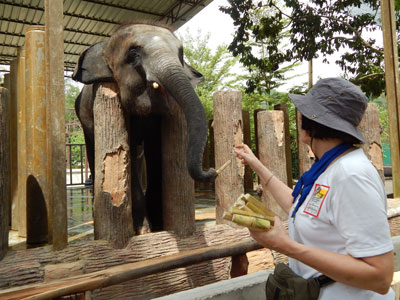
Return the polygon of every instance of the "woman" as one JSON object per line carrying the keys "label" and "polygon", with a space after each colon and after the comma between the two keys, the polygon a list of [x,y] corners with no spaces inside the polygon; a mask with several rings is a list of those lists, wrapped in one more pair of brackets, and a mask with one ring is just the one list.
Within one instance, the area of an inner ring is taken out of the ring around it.
{"label": "woman", "polygon": [[251,236],[266,248],[275,250],[288,256],[291,270],[306,279],[324,274],[335,281],[321,289],[319,299],[394,299],[394,292],[390,287],[394,270],[393,251],[386,211],[386,196],[383,184],[378,173],[360,148],[353,146],[365,140],[357,129],[367,106],[367,99],[360,89],[344,79],[336,78],[321,79],[305,96],[291,94],[289,96],[302,116],[302,125],[300,141],[310,146],[317,159],[311,169],[303,175],[293,190],[278,179],[258,160],[247,145],[235,145],[235,153],[242,162],[249,165],[259,176],[264,189],[269,190],[277,202],[289,215],[289,235],[283,228],[280,219],[276,216],[274,228],[267,232],[250,231]]}

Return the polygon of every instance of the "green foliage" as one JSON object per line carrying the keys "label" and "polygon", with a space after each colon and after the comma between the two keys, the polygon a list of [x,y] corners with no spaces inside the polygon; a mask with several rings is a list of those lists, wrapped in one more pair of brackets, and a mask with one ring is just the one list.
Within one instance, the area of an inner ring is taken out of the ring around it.
{"label": "green foliage", "polygon": [[[335,0],[331,1],[311,0],[307,1],[287,0],[278,1],[274,0],[253,1],[249,0],[228,0],[229,6],[220,9],[232,17],[237,33],[229,47],[234,55],[240,55],[242,63],[246,66],[252,66],[270,73],[274,78],[281,79],[280,74],[274,74],[281,64],[314,59],[323,54],[327,63],[326,56],[341,51],[346,50],[336,62],[346,73],[349,80],[360,86],[368,96],[379,96],[384,90],[384,74],[383,47],[378,44],[371,33],[380,30],[381,25],[379,21],[379,0]],[[249,43],[253,40],[264,42],[267,54],[264,59],[255,56]],[[291,46],[286,48],[282,51],[280,47],[283,36],[287,37]],[[400,5],[398,0],[395,5]],[[397,19],[397,27],[400,24]],[[275,82],[271,80],[272,86]],[[395,18],[399,18],[398,13]]]}
{"label": "green foliage", "polygon": [[189,64],[204,76],[204,82],[200,83],[196,89],[196,92],[204,106],[208,120],[213,119],[213,93],[224,88],[237,88],[243,76],[232,73],[233,68],[237,63],[238,59],[233,58],[230,54],[225,45],[219,45],[214,51],[208,46],[210,37],[210,33],[203,36],[200,30],[195,36],[191,36],[188,32],[183,36],[180,37],[184,45],[184,50],[185,58]]}
{"label": "green foliage", "polygon": [[382,131],[381,135],[381,139],[382,143],[389,143],[390,138],[389,133],[389,126],[388,117],[387,102],[384,94],[382,94],[382,95],[370,101],[370,102],[378,104],[377,105],[379,117],[379,122],[381,126]]}

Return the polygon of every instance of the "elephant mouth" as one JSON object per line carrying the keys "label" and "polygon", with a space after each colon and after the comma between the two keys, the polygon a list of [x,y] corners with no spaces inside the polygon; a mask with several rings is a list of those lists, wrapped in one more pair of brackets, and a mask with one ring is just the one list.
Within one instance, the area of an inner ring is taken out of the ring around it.
{"label": "elephant mouth", "polygon": [[171,94],[159,83],[155,81],[150,81],[147,85],[147,91],[140,96],[148,97],[151,107],[150,112],[158,114],[170,114],[170,108],[172,104],[173,100]]}

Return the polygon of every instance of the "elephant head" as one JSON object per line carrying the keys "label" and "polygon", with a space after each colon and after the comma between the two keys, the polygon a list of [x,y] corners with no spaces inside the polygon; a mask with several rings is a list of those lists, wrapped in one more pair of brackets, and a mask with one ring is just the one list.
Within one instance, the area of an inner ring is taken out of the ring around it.
{"label": "elephant head", "polygon": [[114,32],[109,40],[95,44],[82,54],[73,75],[73,79],[86,84],[101,82],[114,81],[119,85],[121,103],[124,109],[130,113],[140,115],[168,113],[168,101],[173,98],[181,108],[186,118],[188,130],[187,165],[189,173],[194,180],[205,181],[215,178],[215,169],[204,171],[202,167],[202,156],[207,137],[207,124],[203,106],[194,90],[194,86],[203,80],[202,75],[184,62],[182,44],[168,28],[146,24],[131,24],[122,26]]}

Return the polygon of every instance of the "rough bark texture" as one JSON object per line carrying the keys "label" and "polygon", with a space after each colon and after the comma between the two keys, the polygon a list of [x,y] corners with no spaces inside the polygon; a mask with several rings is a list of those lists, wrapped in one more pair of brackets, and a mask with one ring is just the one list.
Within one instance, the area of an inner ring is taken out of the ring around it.
{"label": "rough bark texture", "polygon": [[109,241],[115,248],[123,248],[134,234],[132,214],[132,204],[130,184],[130,153],[127,126],[126,116],[123,111],[120,103],[116,85],[110,84],[105,85],[98,85],[93,109],[95,125],[94,133],[95,137],[95,170],[94,193],[94,229],[95,239],[103,239]]}
{"label": "rough bark texture", "polygon": [[279,110],[283,112],[284,123],[285,139],[285,147],[286,163],[287,185],[290,187],[294,186],[293,185],[292,170],[292,159],[290,147],[290,139],[289,122],[288,105],[286,104],[279,104],[274,106],[274,110]]}
{"label": "rough bark texture", "polygon": [[54,217],[52,223],[52,242],[54,250],[58,250],[66,247],[67,243],[67,210],[65,180],[66,176],[65,157],[65,108],[64,101],[59,101],[64,98],[64,69],[63,65],[64,61],[63,14],[63,0],[45,0],[46,48],[46,88],[48,107],[48,132],[49,138],[48,142],[49,154],[49,171],[48,176],[49,187],[51,191],[51,213]]}
{"label": "rough bark texture", "polygon": [[185,117],[178,104],[174,101],[170,101],[170,114],[163,117],[162,124],[162,198],[164,230],[171,230],[180,235],[184,236],[192,234],[195,229],[194,182],[188,173],[186,164],[187,134],[187,127]]}
{"label": "rough bark texture", "polygon": [[296,118],[297,136],[299,167],[299,176],[300,176],[310,168],[313,162],[314,156],[309,146],[301,142],[300,141],[301,119],[301,114],[297,111]]}
{"label": "rough bark texture", "polygon": [[[250,120],[250,116],[248,111],[242,111],[243,125],[243,142],[249,146],[250,148],[251,146],[251,135]],[[251,168],[247,165],[245,165],[244,178],[244,190],[247,191],[252,191],[254,190],[253,177],[253,173]]]}
{"label": "rough bark texture", "polygon": [[7,89],[0,87],[0,138],[2,142],[0,144],[0,259],[2,259],[8,250],[8,242],[10,215],[10,154],[9,131],[9,94]]}
{"label": "rough bark texture", "polygon": [[379,118],[378,111],[376,103],[369,103],[366,111],[363,118],[360,123],[359,128],[361,132],[366,140],[366,143],[362,144],[362,148],[370,160],[378,171],[383,181],[384,180],[383,159],[382,153],[381,134],[382,130],[379,122]]}
{"label": "rough bark texture", "polygon": [[385,69],[386,96],[388,107],[388,113],[390,137],[391,157],[392,165],[393,187],[394,198],[400,198],[400,117],[400,96],[399,79],[398,56],[396,30],[396,22],[393,5],[393,1],[387,0],[381,0],[382,27],[383,33]]}
{"label": "rough bark texture", "polygon": [[[260,160],[267,168],[271,170],[274,175],[283,182],[287,182],[285,143],[284,117],[282,111],[262,111],[257,114],[258,120],[258,132],[259,156]],[[287,219],[287,215],[274,199],[268,190],[263,190],[261,201],[266,204],[266,206],[283,219]]]}
{"label": "rough bark texture", "polygon": [[[42,282],[46,279],[60,279],[81,273],[86,274],[106,269],[115,266],[173,254],[206,246],[219,245],[244,241],[251,241],[247,229],[234,229],[227,225],[199,227],[191,237],[182,238],[175,234],[166,231],[136,236],[132,237],[125,249],[114,249],[105,241],[84,241],[70,244],[66,249],[55,252],[48,246],[39,248],[16,251],[10,251],[0,263],[0,288],[3,289],[21,286],[26,284]],[[145,276],[139,279],[101,289],[93,290],[92,295],[93,299],[148,299],[204,285],[218,281],[228,279],[229,274],[230,258],[222,258],[184,268],[169,271],[154,275]]]}
{"label": "rough bark texture", "polygon": [[216,213],[216,219],[218,223],[222,222],[223,211],[228,209],[244,191],[243,183],[244,171],[244,167],[239,159],[236,158],[233,148],[235,145],[243,143],[242,111],[241,104],[241,93],[234,91],[223,91],[214,93],[214,133],[215,145],[215,163],[217,169],[223,165],[226,161],[231,160],[231,164],[223,172],[219,174],[215,182],[215,195],[217,204]]}

